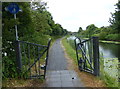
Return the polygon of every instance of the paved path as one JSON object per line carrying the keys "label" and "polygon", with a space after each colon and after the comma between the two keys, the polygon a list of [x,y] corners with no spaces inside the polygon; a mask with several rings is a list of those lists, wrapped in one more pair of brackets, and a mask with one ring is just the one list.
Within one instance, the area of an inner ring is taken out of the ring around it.
{"label": "paved path", "polygon": [[64,52],[62,48],[60,43],[61,39],[57,39],[59,40],[55,40],[57,41],[55,42],[50,50],[49,55],[48,63],[46,75],[46,82],[45,87],[75,87],[73,88],[78,87],[83,87],[83,85],[80,81],[80,80],[77,75],[75,71],[73,70],[67,70],[67,60],[64,55]]}
{"label": "paved path", "polygon": [[48,59],[49,57],[48,61],[48,65],[47,70],[66,70],[67,68],[67,61],[65,57],[64,56],[64,51],[61,46],[60,41],[60,39],[56,40],[56,41],[53,45],[51,49],[50,50],[49,55]]}

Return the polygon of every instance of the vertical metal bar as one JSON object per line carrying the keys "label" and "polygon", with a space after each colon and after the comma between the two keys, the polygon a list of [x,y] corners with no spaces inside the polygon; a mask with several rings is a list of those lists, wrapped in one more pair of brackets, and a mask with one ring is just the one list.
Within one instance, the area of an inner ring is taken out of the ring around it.
{"label": "vertical metal bar", "polygon": [[27,65],[27,61],[28,63],[27,59],[26,50],[27,45],[26,47],[27,44],[25,43],[23,43],[23,47],[24,59],[23,58],[24,62],[24,68],[25,72],[29,67]]}
{"label": "vertical metal bar", "polygon": [[46,75],[46,70],[48,61],[49,51],[50,44],[51,42],[51,37],[48,42],[47,51],[46,56],[45,65],[44,76],[44,80]]}
{"label": "vertical metal bar", "polygon": [[[31,64],[30,59],[30,44],[28,44],[28,56],[29,66],[30,68],[30,62]],[[30,69],[30,78],[31,76],[31,67]]]}
{"label": "vertical metal bar", "polygon": [[[34,57],[34,63],[36,59],[36,53],[35,55],[36,50],[33,44],[33,57],[34,55],[33,59]],[[37,76],[37,67],[35,62],[35,70]]]}
{"label": "vertical metal bar", "polygon": [[16,41],[16,56],[17,68],[18,73],[20,74],[22,69],[22,65],[21,54],[20,43],[17,39]]}
{"label": "vertical metal bar", "polygon": [[0,89],[2,88],[2,2],[0,0],[0,69],[1,67],[0,72]]}
{"label": "vertical metal bar", "polygon": [[92,51],[91,42],[91,38],[88,42],[88,51],[89,59],[91,64],[90,64],[92,67]]}
{"label": "vertical metal bar", "polygon": [[38,77],[40,77],[41,68],[40,67],[40,58],[38,61],[38,67],[39,73]]}
{"label": "vertical metal bar", "polygon": [[25,48],[25,44],[23,42],[23,47],[24,59],[24,63],[26,66],[26,53]]}
{"label": "vertical metal bar", "polygon": [[24,47],[23,49],[24,46],[23,47],[24,44],[25,43],[21,43],[22,47],[21,45],[21,57],[22,55],[21,61],[22,59],[22,65],[26,64],[25,63],[25,60],[23,59],[24,57],[23,58],[24,52],[23,54],[24,50]]}
{"label": "vertical metal bar", "polygon": [[[38,67],[39,77],[40,75],[40,58],[38,61]],[[39,46],[38,48],[37,46],[38,57],[39,59],[40,51]]]}
{"label": "vertical metal bar", "polygon": [[94,74],[95,76],[99,76],[100,72],[100,68],[99,65],[100,67],[99,60],[99,42],[98,37],[92,37],[93,39],[93,52],[94,66]]}
{"label": "vertical metal bar", "polygon": [[77,38],[74,40],[76,52],[77,59],[78,65],[79,68],[79,62],[78,53],[78,49],[77,51],[78,46],[76,42]]}
{"label": "vertical metal bar", "polygon": [[92,47],[93,49],[92,44],[92,39],[90,39],[90,61],[92,65],[92,49],[93,51]]}
{"label": "vertical metal bar", "polygon": [[[87,53],[87,49],[86,51],[87,47],[86,43],[86,42],[82,44],[84,44],[83,47],[85,54]],[[87,55],[86,54],[86,56],[87,56]]]}
{"label": "vertical metal bar", "polygon": [[91,38],[90,42],[91,40],[91,63],[93,68],[93,63],[94,65],[93,60],[93,41],[92,43],[93,40]]}
{"label": "vertical metal bar", "polygon": [[48,59],[49,49],[51,41],[51,37],[48,42],[47,52],[46,57],[46,65],[47,67]]}
{"label": "vertical metal bar", "polygon": [[[85,43],[83,43],[84,45],[83,45],[83,49],[85,53],[85,55],[83,54],[83,58],[84,58],[84,71],[86,69],[86,57],[88,56],[86,55],[86,42]],[[84,47],[85,46],[85,47]],[[86,57],[85,57],[86,56]]]}

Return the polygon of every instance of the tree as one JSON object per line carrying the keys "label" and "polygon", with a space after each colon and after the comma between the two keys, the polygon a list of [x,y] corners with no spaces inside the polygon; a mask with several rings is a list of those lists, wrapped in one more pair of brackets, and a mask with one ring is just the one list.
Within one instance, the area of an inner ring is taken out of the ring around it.
{"label": "tree", "polygon": [[82,27],[79,27],[78,33],[82,32],[83,31]]}
{"label": "tree", "polygon": [[118,1],[117,5],[116,3],[117,9],[116,7],[115,13],[112,13],[112,18],[110,18],[109,22],[111,23],[114,30],[114,33],[120,33],[119,29],[120,31],[120,1]]}
{"label": "tree", "polygon": [[86,28],[86,31],[88,35],[88,37],[91,37],[93,33],[97,28],[94,24],[90,24],[92,25],[88,25]]}

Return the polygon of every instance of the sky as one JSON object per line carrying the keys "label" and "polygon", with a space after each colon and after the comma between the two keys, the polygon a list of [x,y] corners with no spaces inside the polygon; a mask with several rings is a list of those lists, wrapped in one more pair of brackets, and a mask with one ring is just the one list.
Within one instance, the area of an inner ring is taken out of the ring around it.
{"label": "sky", "polygon": [[61,24],[63,28],[69,30],[67,31],[77,32],[80,26],[81,28],[82,26],[83,30],[85,30],[87,26],[91,24],[95,24],[95,26],[100,27],[104,26],[108,26],[111,24],[108,22],[110,17],[111,17],[111,12],[113,13],[115,12],[115,8],[117,7],[113,6],[119,1],[117,0],[42,0],[47,2],[47,6],[50,8],[46,9],[52,14],[53,17],[53,21],[54,19],[55,23],[57,23]]}

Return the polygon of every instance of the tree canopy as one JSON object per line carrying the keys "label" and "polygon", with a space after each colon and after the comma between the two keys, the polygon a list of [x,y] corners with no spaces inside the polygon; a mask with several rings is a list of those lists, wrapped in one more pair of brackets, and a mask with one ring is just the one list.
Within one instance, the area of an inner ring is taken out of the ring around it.
{"label": "tree canopy", "polygon": [[3,8],[7,7],[10,3],[11,2],[3,2],[2,5],[2,38],[3,36],[2,40],[3,44],[2,49],[3,55],[2,53],[3,59],[3,76],[8,77],[15,77],[16,70],[15,69],[16,64],[15,63],[15,52],[14,48],[15,44],[14,45],[15,39],[15,25],[19,26],[18,27],[18,32],[19,40],[28,41],[33,43],[42,44],[46,45],[49,38],[52,38],[56,36],[62,36],[66,34],[67,32],[67,30],[63,28],[60,24],[56,24],[50,12],[47,11],[47,3],[43,2],[32,2],[34,3],[26,2],[16,2],[18,5],[22,10],[22,12],[18,12],[17,15],[17,19],[14,19],[14,15],[10,13]]}

